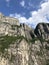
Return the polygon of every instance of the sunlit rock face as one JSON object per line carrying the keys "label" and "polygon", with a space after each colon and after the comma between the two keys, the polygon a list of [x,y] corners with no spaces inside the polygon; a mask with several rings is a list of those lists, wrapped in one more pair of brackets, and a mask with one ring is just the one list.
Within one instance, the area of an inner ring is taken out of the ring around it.
{"label": "sunlit rock face", "polygon": [[[4,16],[1,12],[0,14],[0,35],[6,35],[13,36],[14,35],[15,36],[20,35],[25,37],[26,35],[26,37],[31,39],[30,33],[31,35],[33,31],[35,31],[28,26],[24,24],[20,24],[18,19],[9,17]],[[33,35],[34,35],[34,34],[33,33]]]}
{"label": "sunlit rock face", "polygon": [[49,24],[47,23],[40,23],[35,27],[37,28],[33,29],[27,25],[25,24],[20,24],[18,20],[18,19],[7,17],[6,17],[2,14],[0,12],[0,65],[49,65]]}
{"label": "sunlit rock face", "polygon": [[16,18],[9,17],[5,16],[1,13],[0,14],[0,21],[2,22],[6,22],[12,25],[16,25],[14,24],[19,25],[20,25],[19,20]]}
{"label": "sunlit rock face", "polygon": [[[46,45],[49,45],[47,42],[43,42],[43,46],[40,41],[38,40],[33,43],[30,43],[30,44],[25,39],[22,39],[22,41],[19,40],[13,44],[10,44],[10,45],[8,49],[5,49],[4,54],[2,52],[1,55],[0,55],[1,59],[0,59],[0,63],[1,65],[46,65],[49,64],[49,49],[48,48],[49,48],[49,46]],[[2,55],[2,56],[1,56]]]}

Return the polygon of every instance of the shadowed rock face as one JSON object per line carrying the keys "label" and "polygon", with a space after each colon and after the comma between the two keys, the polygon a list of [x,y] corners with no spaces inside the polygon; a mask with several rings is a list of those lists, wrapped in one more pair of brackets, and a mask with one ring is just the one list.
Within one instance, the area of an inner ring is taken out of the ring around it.
{"label": "shadowed rock face", "polygon": [[[8,17],[6,17],[1,14],[0,15],[0,65],[49,65],[49,24],[47,23],[40,23],[36,26],[35,30],[24,24],[20,24],[16,19]],[[11,21],[12,19],[12,23]]]}
{"label": "shadowed rock face", "polygon": [[35,34],[38,36],[36,37],[42,37],[44,39],[49,39],[49,23],[40,23],[36,26],[35,30]]}

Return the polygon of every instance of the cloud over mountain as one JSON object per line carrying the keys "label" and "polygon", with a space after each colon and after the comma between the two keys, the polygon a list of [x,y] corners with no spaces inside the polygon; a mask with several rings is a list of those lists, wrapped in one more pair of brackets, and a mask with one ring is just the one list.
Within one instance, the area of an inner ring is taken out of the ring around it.
{"label": "cloud over mountain", "polygon": [[[32,16],[27,19],[27,18],[23,16],[22,18],[22,15],[16,13],[12,14],[9,15],[12,17],[18,18],[21,23],[25,23],[31,25],[29,26],[35,27],[37,24],[37,23],[41,22],[45,22],[49,23],[49,0],[48,1],[44,1],[46,2],[40,4],[40,8],[36,11],[31,11],[30,13],[31,15]],[[24,3],[23,2],[23,4],[24,4]],[[27,14],[26,13],[26,15],[27,15]],[[35,26],[33,26],[33,25],[34,25]]]}

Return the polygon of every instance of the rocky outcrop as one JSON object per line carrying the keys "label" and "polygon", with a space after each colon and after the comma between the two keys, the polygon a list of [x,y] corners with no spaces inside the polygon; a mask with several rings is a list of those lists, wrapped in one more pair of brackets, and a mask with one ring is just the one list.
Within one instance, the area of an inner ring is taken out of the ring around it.
{"label": "rocky outcrop", "polygon": [[34,31],[33,29],[28,26],[24,24],[20,24],[18,20],[19,19],[7,17],[3,15],[0,13],[0,36],[8,35],[9,36],[15,36],[20,35],[25,37],[29,40],[30,38],[31,40],[33,36],[34,37],[35,36]]}
{"label": "rocky outcrop", "polygon": [[40,23],[36,26],[35,30],[35,34],[38,36],[36,37],[40,37],[47,40],[48,38],[49,40],[49,23]]}
{"label": "rocky outcrop", "polygon": [[[15,42],[12,41],[12,43],[9,44],[8,49],[7,46],[4,48],[5,50],[4,50],[4,54],[1,52],[2,50],[0,50],[0,53],[1,55],[0,55],[0,58],[1,58],[0,63],[1,65],[48,65],[49,64],[49,43],[46,42],[43,42],[41,43],[41,41],[40,40],[37,40],[33,42],[29,42],[24,38],[23,37],[17,38],[17,40],[15,40]],[[3,48],[5,45],[2,47]],[[16,38],[15,39],[16,39]],[[22,38],[22,39],[21,38]],[[6,41],[6,40],[5,40]],[[9,42],[8,42],[9,43]]]}
{"label": "rocky outcrop", "polygon": [[0,15],[0,22],[4,22],[8,23],[12,25],[16,25],[14,24],[19,25],[20,25],[19,20],[15,18],[4,16],[1,12]]}
{"label": "rocky outcrop", "polygon": [[20,24],[18,20],[14,18],[6,17],[0,13],[0,65],[49,65],[49,24],[47,23],[40,23],[36,26],[35,30],[28,26],[29,25],[24,24]]}

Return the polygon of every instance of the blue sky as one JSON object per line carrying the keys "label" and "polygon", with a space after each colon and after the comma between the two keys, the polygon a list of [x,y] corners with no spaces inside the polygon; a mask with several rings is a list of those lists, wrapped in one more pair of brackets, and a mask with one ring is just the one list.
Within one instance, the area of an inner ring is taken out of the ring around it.
{"label": "blue sky", "polygon": [[0,0],[0,12],[1,12],[6,16],[8,16],[18,18],[21,23],[25,23],[33,27],[34,27],[38,24],[36,23],[43,22],[48,22],[49,24],[49,0]]}

